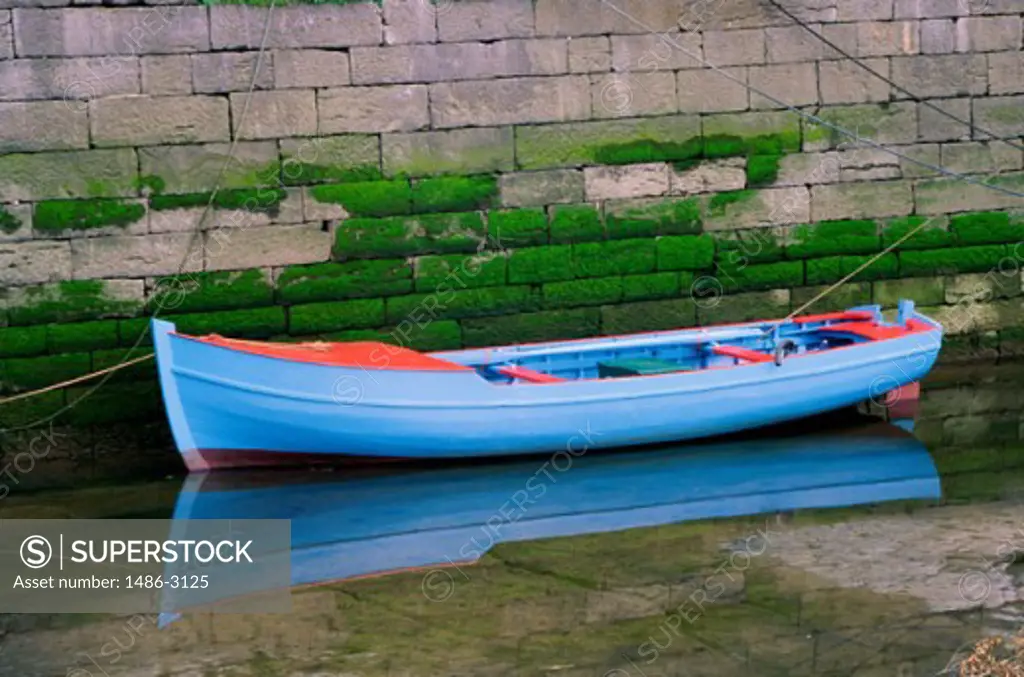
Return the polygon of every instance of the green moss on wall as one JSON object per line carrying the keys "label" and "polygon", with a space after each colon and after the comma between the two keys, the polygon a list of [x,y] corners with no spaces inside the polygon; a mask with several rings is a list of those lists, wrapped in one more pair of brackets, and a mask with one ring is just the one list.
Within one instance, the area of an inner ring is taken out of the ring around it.
{"label": "green moss on wall", "polygon": [[235,210],[241,209],[256,213],[265,213],[275,216],[279,213],[280,204],[287,196],[287,191],[280,188],[242,188],[219,190],[215,196],[210,192],[169,195],[156,194],[149,198],[150,209],[158,211],[193,208],[205,208],[209,203],[212,209]]}
{"label": "green moss on wall", "polygon": [[154,309],[159,308],[161,313],[176,313],[233,309],[272,305],[274,301],[274,292],[267,272],[260,269],[251,269],[243,271],[226,271],[187,273],[159,278],[150,299],[149,306]]}
{"label": "green moss on wall", "polygon": [[118,324],[116,320],[107,320],[78,323],[48,325],[47,330],[47,346],[50,353],[66,353],[116,347],[119,343]]}
{"label": "green moss on wall", "polygon": [[298,305],[291,307],[289,313],[289,332],[293,335],[310,335],[347,329],[379,327],[385,323],[385,303],[383,299],[363,299],[347,301]]}
{"label": "green moss on wall", "polygon": [[0,327],[0,357],[18,357],[38,355],[47,352],[47,331],[45,326],[33,326],[29,327]]}
{"label": "green moss on wall", "polygon": [[498,196],[497,176],[489,175],[464,177],[443,177],[419,179],[412,185],[412,201],[414,213],[422,213],[485,210],[496,205]]}
{"label": "green moss on wall", "polygon": [[500,317],[483,320],[468,320],[462,323],[464,344],[468,347],[495,346],[519,343],[584,338],[597,335],[599,331],[600,315],[598,309],[577,309],[569,310],[545,311],[518,315],[511,317]]}
{"label": "green moss on wall", "polygon": [[166,188],[166,183],[164,179],[159,176],[153,175],[143,175],[138,180],[138,189],[141,194],[146,195],[156,195],[162,193]]}
{"label": "green moss on wall", "polygon": [[146,209],[141,204],[112,199],[93,199],[89,200],[49,200],[40,202],[35,205],[33,224],[34,229],[44,232],[58,232],[66,230],[82,230],[106,227],[124,227],[145,217]]}
{"label": "green moss on wall", "polygon": [[477,252],[485,240],[485,229],[482,217],[479,213],[428,214],[409,217],[393,217],[376,219],[364,218],[346,219],[336,231],[333,254],[336,259],[389,257],[436,253]]}
{"label": "green moss on wall", "polygon": [[68,401],[77,403],[68,411],[68,422],[74,426],[101,426],[116,422],[153,420],[162,415],[164,410],[159,385],[156,381],[105,384],[103,388],[92,390],[86,387],[68,389],[67,395]]}
{"label": "green moss on wall", "polygon": [[11,234],[17,231],[22,225],[21,219],[19,219],[2,205],[0,205],[0,232],[7,234]]}
{"label": "green moss on wall", "polygon": [[623,293],[622,278],[616,277],[546,283],[542,288],[543,304],[545,308],[568,308],[599,305],[620,302]]}
{"label": "green moss on wall", "polygon": [[457,319],[490,316],[537,310],[539,306],[539,296],[529,286],[511,286],[470,289],[395,297],[387,299],[387,323],[399,325],[404,322],[422,326],[436,318]]}
{"label": "green moss on wall", "polygon": [[710,268],[714,260],[715,246],[714,240],[708,234],[699,236],[684,236],[664,237],[657,239],[657,267],[658,271],[673,270],[700,270]]}
{"label": "green moss on wall", "polygon": [[803,285],[804,279],[804,263],[799,261],[786,261],[773,263],[737,266],[721,266],[717,269],[716,276],[726,292],[751,291],[785,288]]}
{"label": "green moss on wall", "polygon": [[593,158],[598,164],[613,165],[667,161],[683,161],[703,157],[703,141],[701,137],[695,137],[682,142],[658,141],[650,139],[637,139],[626,143],[612,144],[595,148],[593,152]]}
{"label": "green moss on wall", "polygon": [[382,173],[376,165],[345,166],[329,165],[299,162],[286,162],[282,168],[282,184],[289,186],[300,186],[324,183],[357,182],[374,182],[382,179]]}
{"label": "green moss on wall", "polygon": [[551,208],[550,238],[552,243],[568,243],[598,241],[604,239],[605,233],[599,211],[592,205],[584,204],[582,205],[559,205]]}
{"label": "green moss on wall", "polygon": [[[691,276],[687,273],[663,272],[643,275],[629,275],[622,278],[622,300],[628,302],[669,298],[673,298],[686,291],[692,282]],[[681,275],[686,278],[681,280]]]}
{"label": "green moss on wall", "polygon": [[950,218],[950,229],[960,245],[996,244],[1018,242],[1024,240],[1024,224],[1018,219],[1013,219],[1008,212],[978,212],[974,213],[955,215]]}
{"label": "green moss on wall", "polygon": [[[112,367],[153,352],[151,348],[147,346],[132,349],[123,347],[101,350],[93,350],[92,355],[92,369],[96,371]],[[155,360],[148,360],[118,370],[109,375],[109,382],[151,381],[157,379],[157,374]]]}
{"label": "green moss on wall", "polygon": [[890,220],[882,225],[882,242],[883,248],[887,248],[894,244],[927,221],[932,222],[912,235],[906,240],[898,245],[895,251],[919,249],[928,249],[948,247],[956,245],[956,237],[947,230],[947,219],[943,217],[937,217],[908,216]]}
{"label": "green moss on wall", "polygon": [[548,227],[547,216],[542,208],[531,208],[529,209],[497,210],[488,213],[488,238],[494,246],[502,248],[531,246],[546,244],[548,240]]}
{"label": "green moss on wall", "polygon": [[329,263],[291,266],[284,269],[277,278],[278,298],[287,303],[301,303],[404,294],[412,291],[412,267],[405,259],[381,259],[340,263]]}
{"label": "green moss on wall", "polygon": [[779,166],[782,156],[780,155],[753,155],[748,158],[746,170],[747,184],[748,188],[762,187],[774,183],[778,176]]}
{"label": "green moss on wall", "polygon": [[[836,256],[809,260],[806,264],[806,282],[811,285],[833,283],[850,273],[872,257],[866,256]],[[897,276],[899,271],[899,262],[895,254],[890,253],[884,256],[856,276],[850,281],[864,281],[893,278]]]}
{"label": "green moss on wall", "polygon": [[977,272],[986,272],[996,267],[1007,254],[1007,247],[1000,245],[984,245],[986,246],[959,247],[935,250],[909,251],[900,253],[900,273],[904,276],[925,276]]}
{"label": "green moss on wall", "polygon": [[635,332],[654,331],[692,326],[696,324],[696,305],[689,297],[671,300],[651,301],[601,307],[601,333],[608,335],[626,334]]}
{"label": "green moss on wall", "polygon": [[546,247],[538,247],[522,249],[512,252],[508,262],[508,279],[510,284],[533,283],[567,280],[574,278],[573,269],[572,250],[570,246],[555,245]]}
{"label": "green moss on wall", "polygon": [[873,253],[881,250],[881,239],[878,233],[878,225],[873,220],[839,220],[821,222],[814,224],[797,226],[792,229],[791,241],[786,247],[786,256],[791,259],[820,257],[832,255]]}
{"label": "green moss on wall", "polygon": [[105,282],[97,280],[79,280],[25,288],[21,300],[7,309],[11,325],[28,325],[70,322],[134,315],[142,309],[142,300],[120,299],[111,294]]}
{"label": "green moss on wall", "polygon": [[650,273],[656,270],[656,241],[652,239],[634,239],[632,240],[618,240],[594,243],[581,243],[572,246],[573,254],[573,268],[576,277],[583,278]]}
{"label": "green moss on wall", "polygon": [[[281,307],[269,307],[252,309],[222,311],[181,315],[174,318],[177,330],[185,333],[199,335],[214,333],[230,337],[255,338],[266,338],[285,333],[286,327],[285,309]],[[125,341],[125,325],[121,323],[122,345]]]}
{"label": "green moss on wall", "polygon": [[407,326],[391,327],[378,330],[353,330],[324,334],[323,339],[331,341],[378,341],[392,345],[397,345],[423,351],[435,351],[456,349],[462,347],[462,330],[457,322],[449,320],[436,320],[421,326]]}
{"label": "green moss on wall", "polygon": [[695,234],[701,232],[702,222],[699,203],[696,198],[689,199],[643,200],[606,204],[606,231],[608,239],[619,239],[674,234]]}
{"label": "green moss on wall", "polygon": [[412,192],[408,179],[391,180],[319,185],[309,189],[310,195],[318,202],[342,205],[351,216],[377,217],[410,214],[412,210]]}
{"label": "green moss on wall", "polygon": [[715,237],[718,250],[718,258],[724,265],[737,266],[755,263],[768,263],[783,260],[786,255],[782,239],[768,227],[748,230],[716,233]]}
{"label": "green moss on wall", "polygon": [[23,358],[10,358],[0,361],[0,391],[19,391],[39,388],[84,375],[91,370],[91,362],[89,353],[69,353]]}
{"label": "green moss on wall", "polygon": [[507,259],[502,253],[484,253],[477,255],[440,255],[424,256],[417,259],[415,267],[415,291],[420,292],[429,292],[504,285],[506,281]]}
{"label": "green moss on wall", "polygon": [[[7,428],[19,428],[37,425],[42,421],[53,421],[58,424],[65,422],[66,414],[53,417],[64,408],[65,394],[63,390],[55,390],[0,406],[0,429]],[[3,377],[3,365],[0,361],[0,382]]]}

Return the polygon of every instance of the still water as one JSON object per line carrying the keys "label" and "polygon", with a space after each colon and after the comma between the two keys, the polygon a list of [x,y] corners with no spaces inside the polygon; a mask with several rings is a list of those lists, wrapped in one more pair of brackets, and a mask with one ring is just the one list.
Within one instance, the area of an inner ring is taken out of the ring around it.
{"label": "still water", "polygon": [[589,677],[649,677],[673,675],[884,675],[898,677],[949,673],[970,643],[984,636],[1017,631],[1024,619],[1024,365],[941,368],[924,384],[919,405],[888,421],[847,412],[770,431],[703,444],[607,454],[567,454],[474,466],[360,468],[308,473],[234,473],[9,496],[2,504],[4,518],[291,518],[292,612],[254,615],[188,613],[158,630],[155,616],[61,615],[0,615],[0,675],[61,677],[374,676],[491,675]]}

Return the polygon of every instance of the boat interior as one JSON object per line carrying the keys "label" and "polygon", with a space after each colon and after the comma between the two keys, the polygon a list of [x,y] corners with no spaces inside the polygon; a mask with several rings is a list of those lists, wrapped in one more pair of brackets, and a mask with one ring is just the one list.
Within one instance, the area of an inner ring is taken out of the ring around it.
{"label": "boat interior", "polygon": [[402,369],[438,371],[473,370],[489,382],[499,385],[560,383],[569,380],[588,380],[644,376],[770,363],[780,364],[786,359],[860,344],[896,338],[931,329],[931,325],[913,317],[913,304],[906,301],[896,322],[885,322],[878,307],[855,308],[848,311],[795,317],[780,321],[771,321],[519,345],[427,353],[374,341],[338,343],[323,342],[288,344],[228,339],[216,335],[190,338],[235,350],[296,361],[336,366],[356,366],[366,369]]}

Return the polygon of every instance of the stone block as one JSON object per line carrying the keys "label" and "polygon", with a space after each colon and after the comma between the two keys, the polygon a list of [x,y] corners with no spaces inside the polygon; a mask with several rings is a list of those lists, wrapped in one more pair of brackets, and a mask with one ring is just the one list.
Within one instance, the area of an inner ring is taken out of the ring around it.
{"label": "stone block", "polygon": [[228,118],[228,102],[221,97],[193,96],[159,97],[144,95],[100,99],[89,102],[89,114],[92,130],[92,144],[97,147],[110,146],[153,145],[173,143],[196,143],[214,141],[225,141],[229,139]]}
{"label": "stone block", "polygon": [[806,223],[810,220],[811,210],[811,202],[810,193],[806,187],[772,188],[747,192],[737,195],[738,199],[717,204],[720,199],[713,195],[709,203],[709,209],[704,221],[704,229],[708,231],[731,230],[755,227],[780,226],[789,224]]}
{"label": "stone block", "polygon": [[331,88],[317,91],[317,105],[320,133],[330,134],[352,132],[364,132],[373,133],[395,131],[408,131],[426,128],[430,123],[427,88],[423,85],[397,85],[393,86]]}
{"label": "stone block", "polygon": [[664,143],[683,143],[701,135],[701,118],[695,115],[675,115],[645,118],[606,120],[559,124],[522,126],[516,129],[516,156],[518,167],[525,169],[533,169],[590,164],[603,164],[599,159],[601,148],[645,140]]}
{"label": "stone block", "polygon": [[639,72],[637,73],[616,73],[594,76],[591,82],[591,94],[593,101],[593,116],[599,118],[630,117],[674,113],[678,111],[675,76],[670,72]]}
{"label": "stone block", "polygon": [[909,215],[915,210],[911,182],[895,181],[879,181],[867,183],[851,183],[815,186],[811,187],[813,221],[872,218]]}
{"label": "stone block", "polygon": [[[258,52],[228,52],[192,55],[192,79],[194,91],[200,93],[248,92],[253,86],[257,89],[267,89],[274,86],[273,58],[271,54],[264,54],[260,60]],[[259,73],[255,72],[259,62]]]}
{"label": "stone block", "polygon": [[37,284],[70,279],[72,270],[71,258],[71,247],[68,241],[27,241],[25,242],[0,242],[0,286],[7,287]]}
{"label": "stone block", "polygon": [[[954,212],[1020,208],[1020,197],[997,192],[984,186],[965,182],[961,179],[949,178],[940,178],[932,180],[919,182],[915,189],[916,214],[944,214]],[[1002,186],[1018,192],[1024,191],[1024,174],[1014,173],[986,179],[987,183]]]}
{"label": "stone block", "polygon": [[[899,19],[909,18],[914,19],[930,19],[965,16],[969,13],[970,6],[975,0],[896,0],[894,6],[894,18]],[[988,0],[980,0],[984,2]]]}
{"label": "stone block", "polygon": [[[827,104],[876,102],[888,101],[890,97],[890,86],[884,81],[868,72],[851,61],[824,61],[819,63],[819,85],[821,93],[821,102]],[[887,76],[889,68],[888,59],[866,59],[862,62],[877,72]]]}
{"label": "stone block", "polygon": [[984,142],[952,143],[942,144],[941,151],[941,165],[950,170],[962,173],[975,173],[1012,171],[1024,168],[1024,153],[1019,149],[998,141]]}
{"label": "stone block", "polygon": [[383,3],[382,16],[384,27],[384,44],[396,44],[436,42],[437,37],[436,14],[439,6],[420,0],[389,0]]}
{"label": "stone block", "polygon": [[[775,98],[790,106],[802,106],[818,103],[817,73],[813,63],[779,65],[751,66],[749,70],[749,85],[770,94]],[[784,107],[752,91],[750,97],[750,106],[754,109],[768,109]]]}
{"label": "stone block", "polygon": [[1022,295],[1021,275],[1015,270],[1008,269],[1004,271],[996,269],[986,273],[954,275],[945,278],[945,295],[944,302],[950,304],[956,304],[966,300],[977,302],[987,302],[994,299],[1015,298]]}
{"label": "stone block", "polygon": [[837,20],[843,22],[859,22],[891,19],[893,16],[894,0],[861,0],[853,3],[836,3],[837,9]]}
{"label": "stone block", "polygon": [[[277,91],[234,93],[230,95],[233,133],[237,139],[267,139],[291,136],[310,136],[316,134],[318,128],[316,98],[313,90],[285,90]],[[243,110],[246,114],[243,121]]]}
{"label": "stone block", "polygon": [[417,132],[404,134],[384,134],[381,142],[383,166],[386,175],[406,174],[414,176],[451,173],[462,174],[512,171],[514,167],[514,143],[513,132],[510,127],[497,128],[471,128],[446,131]]}
{"label": "stone block", "polygon": [[517,172],[504,174],[498,179],[502,205],[510,207],[537,206],[582,202],[584,198],[584,180],[582,171],[573,169],[558,169],[554,170],[527,172]]}
{"label": "stone block", "polygon": [[239,230],[219,230],[207,231],[203,237],[206,249],[205,270],[220,270],[245,269],[263,266],[282,266],[321,262],[329,260],[333,234],[324,231],[319,223],[294,226],[272,226]]}
{"label": "stone block", "polygon": [[[277,146],[274,142],[239,142],[234,149],[234,154],[230,156],[230,144],[176,145],[139,148],[139,157],[141,176],[158,176],[164,183],[164,192],[169,193],[211,192],[221,177],[220,188],[239,188],[266,185],[270,177],[276,178],[276,171],[268,171],[278,160]],[[225,168],[229,155],[232,161]]]}
{"label": "stone block", "polygon": [[[0,242],[8,242],[32,240],[32,227],[33,217],[31,204],[15,204],[13,205],[2,205],[1,209],[10,217],[14,219],[14,224],[5,223],[3,228],[0,228]],[[0,302],[0,308],[2,308],[2,302]]]}
{"label": "stone block", "polygon": [[23,151],[84,149],[89,147],[88,119],[85,113],[62,101],[23,102],[0,103],[0,154]]}
{"label": "stone block", "polygon": [[898,158],[890,153],[877,149],[867,147],[840,151],[838,155],[840,164],[840,182],[859,181],[870,181],[885,179],[901,178],[902,174]]}
{"label": "stone block", "polygon": [[135,150],[130,149],[59,152],[36,154],[14,154],[0,155],[0,202],[82,197],[117,197],[132,196],[136,194],[138,177],[138,161]]}
{"label": "stone block", "polygon": [[907,157],[898,159],[903,178],[934,176],[940,174],[920,163],[926,163],[934,167],[941,166],[939,144],[916,144],[903,147],[899,150]]}
{"label": "stone block", "polygon": [[922,54],[950,54],[956,50],[957,37],[956,22],[951,19],[922,20],[920,30],[921,50]]}
{"label": "stone block", "polygon": [[636,35],[612,35],[611,39],[613,68],[617,71],[643,71],[674,70],[703,67],[701,41],[700,34],[685,32],[671,32],[660,34],[651,33]]}
{"label": "stone block", "polygon": [[[946,141],[970,138],[970,127],[965,123],[971,120],[970,99],[953,99],[933,100],[929,101],[930,105],[918,104],[919,128],[918,139],[922,141]],[[948,115],[939,112],[935,108],[945,111]],[[965,122],[960,122],[949,115],[953,116]]]}
{"label": "stone block", "polygon": [[66,101],[68,107],[83,111],[86,105],[81,101],[93,98],[140,93],[139,60],[135,57],[106,57],[101,59],[94,58],[42,59],[19,59],[0,63],[0,100],[19,100],[56,99]]}
{"label": "stone block", "polygon": [[281,174],[287,181],[297,180],[301,174],[299,163],[335,169],[342,175],[349,170],[356,170],[360,173],[379,170],[381,165],[379,136],[373,135],[339,135],[337,136],[320,136],[297,139],[283,139],[279,142],[282,161]]}
{"label": "stone block", "polygon": [[862,57],[868,57],[917,54],[920,50],[919,31],[919,23],[914,21],[859,22],[856,26],[858,55]]}
{"label": "stone block", "polygon": [[611,42],[607,36],[598,36],[596,37],[583,37],[570,40],[568,44],[568,59],[570,72],[577,73],[602,72],[610,71],[612,67],[612,53]]}
{"label": "stone block", "polygon": [[840,177],[840,164],[837,152],[830,151],[817,153],[803,153],[787,155],[780,159],[778,176],[775,182],[775,186],[809,185],[831,183],[838,182]]}
{"label": "stone block", "polygon": [[534,35],[534,9],[532,0],[492,0],[488,2],[449,2],[437,11],[437,24],[439,40],[446,42],[485,40],[492,40],[513,37],[526,37]]}
{"label": "stone block", "polygon": [[[868,104],[833,106],[824,107],[818,111],[818,116],[838,127],[854,133],[861,138],[868,138],[880,144],[900,144],[913,143],[918,140],[917,107],[912,101],[892,104]],[[820,150],[843,145],[848,146],[857,142],[845,135],[830,129],[805,123],[804,136],[804,150]]]}
{"label": "stone block", "polygon": [[[839,58],[839,54],[833,50],[821,40],[812,35],[801,26],[779,26],[765,29],[766,57],[768,63],[808,62],[828,58]],[[819,24],[808,26],[817,33],[822,33],[823,27]]]}
{"label": "stone block", "polygon": [[575,75],[549,78],[514,78],[490,81],[439,83],[430,85],[431,117],[434,126],[442,128],[469,125],[497,125],[586,119],[591,116],[590,85],[587,76]]}
{"label": "stone block", "polygon": [[602,200],[606,199],[659,196],[667,193],[669,188],[669,176],[668,165],[663,163],[640,164],[584,168],[585,194],[587,200]]}
{"label": "stone block", "polygon": [[[957,20],[957,40],[956,51],[973,53],[1020,49],[1022,40],[1022,27],[1020,14],[1004,16],[984,17],[974,16]],[[1019,6],[1016,11],[1020,10]]]}
{"label": "stone block", "polygon": [[987,61],[983,54],[971,55],[927,55],[908,57],[893,57],[892,62],[892,79],[919,97],[943,97],[984,94],[987,89]]}
{"label": "stone block", "polygon": [[731,158],[726,160],[705,161],[690,169],[681,171],[669,166],[670,180],[670,193],[676,195],[683,195],[740,190],[746,188],[746,160],[742,158]]}
{"label": "stone block", "polygon": [[900,299],[911,299],[919,306],[928,306],[942,304],[945,298],[945,287],[943,278],[909,278],[911,279],[881,280],[872,283],[874,303],[879,304],[886,308],[896,307]]}
{"label": "stone block", "polygon": [[28,57],[57,56],[124,56],[200,52],[210,49],[209,27],[206,7],[161,6],[148,8],[68,8],[57,11],[38,9],[17,9],[13,11],[15,30],[15,47],[18,55]]}
{"label": "stone block", "polygon": [[718,324],[759,320],[784,317],[790,311],[790,289],[780,289],[762,292],[753,292],[705,298],[697,307],[698,321],[703,326]]}
{"label": "stone block", "polygon": [[703,132],[705,136],[724,134],[745,137],[774,134],[779,134],[794,138],[799,132],[800,121],[793,113],[785,111],[772,112],[725,113],[703,117]]}
{"label": "stone block", "polygon": [[1024,92],[1024,53],[1017,51],[992,54],[988,55],[990,95]]}
{"label": "stone block", "polygon": [[712,69],[696,69],[679,71],[676,75],[680,112],[702,113],[734,111],[741,111],[749,108],[749,97],[756,96],[744,86],[748,79],[748,68],[742,67],[720,69],[738,79],[739,83]]}
{"label": "stone block", "polygon": [[[175,274],[183,264],[186,272],[202,270],[200,257],[189,256],[192,233],[175,233],[153,234],[138,236],[118,236],[71,240],[71,253],[72,275],[74,279],[127,278]],[[195,248],[200,248],[197,240]]]}
{"label": "stone block", "polygon": [[142,92],[151,95],[183,95],[192,93],[192,62],[189,55],[166,55],[164,56],[145,56],[141,58],[141,68]]}
{"label": "stone block", "polygon": [[990,133],[1002,137],[1019,137],[1024,136],[1024,96],[1010,96],[1008,97],[994,97],[973,100],[973,119],[976,127],[986,130],[989,134],[977,131],[974,132],[975,138],[981,139],[990,138]]}
{"label": "stone block", "polygon": [[680,19],[680,7],[674,2],[650,2],[646,0],[621,0],[613,6],[601,0],[537,0],[535,8],[536,34],[544,36],[574,36],[624,34],[644,34],[652,32],[672,32],[678,30]]}
{"label": "stone block", "polygon": [[[273,53],[274,86],[278,89],[336,87],[350,84],[349,63],[349,56],[346,52],[312,49],[302,50],[278,50]],[[416,0],[417,4],[421,4],[420,0]]]}
{"label": "stone block", "polygon": [[554,75],[568,72],[567,43],[559,38],[538,40],[506,40],[489,43],[470,43],[427,45],[409,45],[357,48],[351,49],[352,77],[354,84],[391,84],[415,82],[439,82],[525,75]]}
{"label": "stone block", "polygon": [[[383,36],[382,16],[374,3],[302,5],[275,7],[270,22],[267,44],[268,48],[341,48],[359,45],[376,45],[381,43]],[[215,5],[210,8],[210,33],[214,49],[258,49],[262,41],[268,9],[241,5]]]}
{"label": "stone block", "polygon": [[349,212],[341,205],[321,202],[315,199],[310,193],[308,188],[301,188],[302,214],[303,220],[309,222],[317,222],[343,220],[350,216]]}
{"label": "stone block", "polygon": [[14,57],[14,48],[13,25],[11,17],[11,12],[8,10],[0,10],[0,60],[11,59]]}
{"label": "stone block", "polygon": [[722,31],[707,31],[703,33],[703,43],[704,57],[708,63],[716,66],[745,65],[758,65],[766,63],[766,52],[765,31],[761,29],[752,30]]}

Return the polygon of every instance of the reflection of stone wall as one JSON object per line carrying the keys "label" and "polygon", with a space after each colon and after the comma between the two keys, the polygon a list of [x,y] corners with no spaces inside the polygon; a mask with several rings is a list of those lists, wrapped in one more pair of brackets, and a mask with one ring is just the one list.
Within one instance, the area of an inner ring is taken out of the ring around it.
{"label": "reflection of stone wall", "polygon": [[[930,215],[935,224],[823,303],[823,308],[912,297],[951,325],[950,353],[1013,354],[1020,346],[1020,221],[1014,198],[945,178],[872,149],[855,147],[715,73],[684,52],[699,56],[747,83],[914,157],[1024,190],[1023,154],[913,102],[848,63],[757,0],[621,2],[622,15],[599,0],[415,0],[277,7],[253,97],[248,98],[267,10],[251,7],[178,5],[88,7],[55,0],[28,0],[0,13],[0,326],[0,384],[5,392],[35,388],[117,363],[145,330],[146,316],[159,306],[185,330],[262,338],[382,338],[427,349],[614,333],[784,315]],[[815,2],[787,4],[836,42],[929,100],[1002,136],[1024,135],[1021,19],[1017,3]],[[62,416],[74,426],[161,417],[151,365],[121,374]],[[87,392],[80,386],[0,409],[0,427],[32,422]]]}

